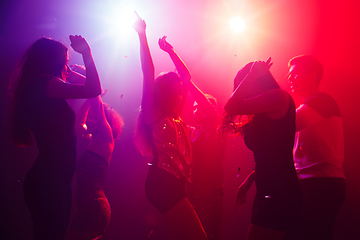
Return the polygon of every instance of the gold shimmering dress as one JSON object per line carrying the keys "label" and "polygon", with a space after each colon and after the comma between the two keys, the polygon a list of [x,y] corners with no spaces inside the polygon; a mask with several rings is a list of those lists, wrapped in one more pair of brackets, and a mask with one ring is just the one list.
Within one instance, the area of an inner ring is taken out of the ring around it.
{"label": "gold shimmering dress", "polygon": [[192,159],[192,155],[190,133],[187,127],[179,116],[174,118],[169,116],[162,116],[161,118],[150,126],[152,138],[154,155],[154,159],[153,164],[160,168],[165,170],[172,174],[178,178],[184,178],[188,181],[190,181],[190,164]]}

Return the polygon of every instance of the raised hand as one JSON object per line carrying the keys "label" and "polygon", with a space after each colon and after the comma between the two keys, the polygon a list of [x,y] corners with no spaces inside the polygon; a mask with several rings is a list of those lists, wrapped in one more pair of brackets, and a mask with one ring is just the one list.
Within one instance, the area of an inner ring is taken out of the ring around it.
{"label": "raised hand", "polygon": [[135,21],[133,25],[133,27],[138,34],[145,34],[146,26],[146,25],[145,21],[141,19],[137,12],[135,10],[135,13],[137,17],[137,19]]}
{"label": "raised hand", "polygon": [[80,35],[74,35],[76,36],[70,35],[69,38],[71,42],[71,47],[77,52],[81,54],[86,54],[90,52],[90,47],[86,40]]}
{"label": "raised hand", "polygon": [[268,72],[269,72],[270,67],[274,64],[272,63],[271,62],[271,57],[269,57],[266,62],[262,61],[258,61],[254,62],[251,68],[250,73],[257,77],[260,77],[264,75]]}
{"label": "raised hand", "polygon": [[86,76],[86,70],[85,66],[81,65],[74,64],[72,65],[68,68],[71,68],[69,69],[83,75],[84,76]]}
{"label": "raised hand", "polygon": [[159,38],[158,42],[160,49],[161,49],[166,52],[168,53],[172,51],[173,51],[173,49],[172,45],[167,42],[166,40],[167,36],[163,36],[162,38]]}

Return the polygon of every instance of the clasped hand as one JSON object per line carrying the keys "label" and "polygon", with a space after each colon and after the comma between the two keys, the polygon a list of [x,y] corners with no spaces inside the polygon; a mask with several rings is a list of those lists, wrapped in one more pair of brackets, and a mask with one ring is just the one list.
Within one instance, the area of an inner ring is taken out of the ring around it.
{"label": "clasped hand", "polygon": [[274,64],[272,63],[271,62],[271,57],[269,57],[266,62],[264,61],[255,61],[252,66],[250,72],[252,74],[257,78],[262,76],[269,72],[270,67]]}
{"label": "clasped hand", "polygon": [[173,51],[173,49],[172,45],[167,42],[166,40],[167,36],[163,36],[162,38],[159,38],[158,42],[160,49],[161,49],[166,52],[168,53],[172,51]]}
{"label": "clasped hand", "polygon": [[69,38],[71,43],[71,47],[77,52],[81,54],[85,54],[90,53],[90,47],[86,40],[80,35],[74,35],[76,36],[70,35]]}

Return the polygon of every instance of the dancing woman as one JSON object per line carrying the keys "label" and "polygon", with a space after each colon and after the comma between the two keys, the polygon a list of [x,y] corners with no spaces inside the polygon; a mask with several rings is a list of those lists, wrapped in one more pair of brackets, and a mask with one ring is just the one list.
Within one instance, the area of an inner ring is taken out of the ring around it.
{"label": "dancing woman", "polygon": [[227,112],[227,120],[232,120],[235,115],[246,115],[242,120],[246,123],[239,128],[243,134],[246,146],[253,151],[256,164],[255,169],[248,177],[239,188],[237,196],[237,202],[242,204],[246,201],[245,194],[255,180],[257,191],[253,205],[251,220],[251,224],[248,231],[247,239],[281,239],[285,233],[292,230],[298,218],[301,202],[301,191],[293,163],[292,152],[295,134],[295,105],[290,95],[279,87],[269,70],[272,64],[269,59],[265,62],[259,61],[248,64],[239,71],[234,81],[235,90],[223,109]]}
{"label": "dancing woman", "polygon": [[79,110],[76,119],[76,126],[77,134],[83,142],[87,145],[87,149],[78,160],[76,169],[77,189],[76,199],[78,207],[78,211],[73,221],[70,226],[70,230],[67,239],[80,240],[82,239],[87,240],[97,239],[103,236],[109,223],[111,215],[110,205],[104,193],[103,185],[114,147],[114,142],[120,135],[123,122],[120,116],[112,109],[107,104],[103,103],[101,97],[97,97],[86,100]]}
{"label": "dancing woman", "polygon": [[158,40],[160,48],[167,52],[174,63],[179,74],[172,72],[162,74],[155,79],[154,74],[154,67],[147,41],[145,20],[144,22],[139,16],[134,26],[139,36],[140,44],[140,52],[143,75],[143,92],[137,137],[137,145],[144,154],[150,154],[154,156],[153,162],[149,169],[145,187],[147,197],[150,203],[163,215],[170,239],[193,239],[199,240],[206,239],[206,235],[196,214],[192,206],[185,193],[185,183],[190,180],[190,165],[192,157],[190,137],[190,133],[180,117],[180,114],[183,108],[187,91],[183,89],[182,81],[192,78],[190,73],[185,65],[173,49],[169,46],[164,37]]}
{"label": "dancing woman", "polygon": [[[66,83],[68,56],[67,48],[59,42],[48,38],[42,38],[38,40],[30,47],[21,60],[19,66],[19,73],[15,83],[12,102],[11,127],[11,135],[14,142],[20,146],[31,145],[31,134],[35,138],[39,150],[39,154],[34,164],[28,172],[24,181],[24,195],[25,201],[30,211],[33,222],[34,239],[64,239],[69,220],[71,207],[71,181],[75,170],[76,160],[76,144],[74,127],[75,114],[64,99],[85,98],[95,97],[101,93],[100,83],[89,45],[83,37],[70,35],[71,47],[83,56],[87,76],[84,84],[75,85]],[[77,78],[82,78],[75,74]]]}

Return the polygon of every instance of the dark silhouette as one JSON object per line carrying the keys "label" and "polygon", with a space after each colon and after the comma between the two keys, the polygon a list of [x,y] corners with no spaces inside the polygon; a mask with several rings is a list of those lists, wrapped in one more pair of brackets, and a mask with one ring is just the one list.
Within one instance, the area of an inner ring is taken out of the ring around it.
{"label": "dark silhouette", "polygon": [[296,109],[296,134],[294,150],[294,158],[295,166],[302,190],[303,194],[303,205],[301,213],[301,239],[308,240],[314,239],[321,240],[328,240],[332,239],[337,215],[341,206],[345,200],[345,176],[342,166],[344,159],[344,150],[343,127],[340,110],[336,102],[330,95],[319,91],[319,86],[323,73],[323,66],[318,60],[311,56],[307,55],[303,55],[295,57],[289,61],[289,68],[288,79],[294,94],[298,95],[303,101],[301,105]]}
{"label": "dark silhouette", "polygon": [[78,137],[87,145],[87,149],[78,160],[76,169],[77,191],[76,198],[78,207],[78,211],[73,221],[70,226],[70,230],[67,239],[81,240],[82,239],[97,239],[103,236],[109,223],[111,215],[111,210],[110,205],[104,193],[103,185],[114,147],[114,142],[120,135],[123,122],[120,116],[112,109],[107,104],[103,103],[101,97],[87,99],[80,108],[77,115],[76,122],[76,128]]}
{"label": "dark silhouette", "polygon": [[191,182],[189,194],[190,201],[192,202],[207,235],[209,240],[219,240],[221,237],[221,218],[223,207],[223,163],[226,144],[227,134],[217,134],[216,129],[221,123],[221,119],[217,109],[217,100],[210,95],[204,93],[190,80],[185,83],[195,101],[193,107],[193,113],[197,126],[192,128],[192,132],[191,137],[193,149],[193,160],[191,164]]}
{"label": "dark silhouette", "polygon": [[[82,54],[87,71],[87,77],[84,84],[80,85],[69,84],[65,82],[66,78],[68,57],[67,48],[59,42],[48,38],[42,38],[36,41],[28,50],[19,63],[19,72],[14,85],[10,124],[11,135],[14,142],[20,146],[28,146],[31,142],[31,134],[35,138],[39,151],[38,157],[28,173],[24,181],[24,197],[31,214],[35,239],[64,239],[69,220],[71,205],[71,190],[70,186],[76,163],[75,134],[74,128],[75,114],[64,99],[74,98],[87,98],[94,97],[100,94],[101,90],[99,79],[91,53],[90,47],[84,38],[77,36],[70,36],[71,45],[74,50]],[[82,76],[74,76],[80,78]]]}
{"label": "dark silhouette", "polygon": [[293,163],[292,152],[295,134],[295,105],[291,97],[279,87],[269,70],[272,64],[269,59],[265,62],[259,61],[247,64],[244,68],[239,71],[234,81],[236,89],[224,107],[227,114],[224,119],[228,122],[232,120],[235,115],[245,115],[246,117],[240,119],[246,124],[240,124],[236,129],[240,127],[247,147],[253,151],[256,164],[255,169],[240,186],[237,195],[237,202],[241,204],[245,202],[246,193],[255,180],[257,190],[252,211],[251,224],[248,231],[247,239],[281,239],[285,233],[292,230],[298,218],[301,201],[301,191]]}

